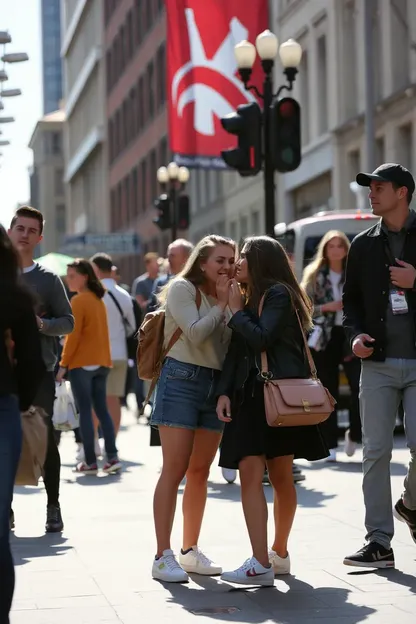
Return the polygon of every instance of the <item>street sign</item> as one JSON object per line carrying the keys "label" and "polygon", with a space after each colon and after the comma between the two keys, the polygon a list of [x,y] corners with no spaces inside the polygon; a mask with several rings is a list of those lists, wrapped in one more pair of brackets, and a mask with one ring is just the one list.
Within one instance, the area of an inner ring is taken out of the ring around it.
{"label": "street sign", "polygon": [[102,234],[92,234],[70,235],[65,237],[63,245],[60,250],[63,253],[74,256],[89,257],[94,254],[100,252],[118,256],[122,255],[139,254],[141,251],[140,237],[135,233],[104,233]]}

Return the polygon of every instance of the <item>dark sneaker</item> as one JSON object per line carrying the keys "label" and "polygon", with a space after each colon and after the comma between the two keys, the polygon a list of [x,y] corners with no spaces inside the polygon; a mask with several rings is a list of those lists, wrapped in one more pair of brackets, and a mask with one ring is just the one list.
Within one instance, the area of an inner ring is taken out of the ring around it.
{"label": "dark sneaker", "polygon": [[395,566],[394,554],[392,549],[387,549],[376,542],[371,542],[352,555],[347,557],[343,561],[344,565],[360,567],[381,569],[388,568],[394,568]]}
{"label": "dark sneaker", "polygon": [[15,526],[15,517],[14,512],[11,508],[10,510],[9,519],[10,530],[14,530]]}
{"label": "dark sneaker", "polygon": [[394,508],[393,513],[398,520],[407,524],[409,528],[413,540],[416,544],[416,510],[411,510],[407,508],[404,504],[402,499],[399,499]]}
{"label": "dark sneaker", "polygon": [[47,505],[47,517],[46,521],[45,530],[47,533],[51,533],[62,532],[64,527],[60,507],[59,505]]}
{"label": "dark sneaker", "polygon": [[114,459],[106,462],[103,468],[103,472],[107,473],[108,474],[114,474],[120,471],[122,467],[122,465],[119,459]]}
{"label": "dark sneaker", "polygon": [[301,469],[295,464],[293,464],[292,469],[293,480],[295,484],[296,483],[304,481],[306,477],[304,476],[306,475],[302,474]]}

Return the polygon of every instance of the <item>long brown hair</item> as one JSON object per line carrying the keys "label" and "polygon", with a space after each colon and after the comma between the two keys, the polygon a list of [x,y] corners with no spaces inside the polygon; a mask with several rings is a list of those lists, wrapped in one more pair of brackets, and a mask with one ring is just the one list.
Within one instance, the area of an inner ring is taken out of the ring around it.
{"label": "long brown hair", "polygon": [[312,328],[312,302],[298,282],[294,273],[289,259],[282,245],[273,238],[266,236],[247,237],[244,241],[243,248],[244,255],[247,261],[250,278],[250,283],[241,285],[248,306],[257,311],[261,298],[269,288],[277,284],[282,284],[288,289],[294,308],[298,311],[303,328],[308,331]]}
{"label": "long brown hair", "polygon": [[85,259],[77,259],[71,263],[66,266],[73,269],[79,274],[87,277],[86,287],[101,300],[104,296],[106,291],[100,281],[96,276],[91,262]]}
{"label": "long brown hair", "polygon": [[212,253],[215,248],[222,245],[229,246],[235,253],[236,249],[236,245],[233,240],[222,236],[211,234],[200,240],[193,250],[186,263],[182,271],[173,279],[162,290],[158,296],[158,300],[162,304],[166,303],[167,294],[169,289],[176,280],[180,278],[184,278],[188,280],[195,286],[201,286],[206,280],[202,267]]}
{"label": "long brown hair", "polygon": [[315,281],[318,273],[323,267],[328,266],[327,247],[329,242],[335,238],[339,238],[342,242],[346,252],[343,262],[343,268],[345,271],[346,261],[350,246],[350,241],[343,231],[331,230],[326,233],[322,238],[318,246],[316,254],[313,260],[305,267],[302,278],[302,285],[308,292],[311,286],[315,287]]}

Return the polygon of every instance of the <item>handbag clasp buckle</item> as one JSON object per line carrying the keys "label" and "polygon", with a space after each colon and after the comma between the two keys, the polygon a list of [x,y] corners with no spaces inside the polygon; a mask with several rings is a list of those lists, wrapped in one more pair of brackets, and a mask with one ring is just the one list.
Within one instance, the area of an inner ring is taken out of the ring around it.
{"label": "handbag clasp buckle", "polygon": [[310,403],[306,399],[302,399],[303,408],[305,412],[310,412]]}
{"label": "handbag clasp buckle", "polygon": [[273,375],[271,372],[266,372],[262,371],[260,374],[260,377],[264,380],[268,380],[272,379]]}

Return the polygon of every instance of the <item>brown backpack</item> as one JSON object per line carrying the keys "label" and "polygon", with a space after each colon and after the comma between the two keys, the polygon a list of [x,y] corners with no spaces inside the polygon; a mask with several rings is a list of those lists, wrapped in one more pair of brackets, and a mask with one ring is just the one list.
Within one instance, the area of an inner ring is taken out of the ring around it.
{"label": "brown backpack", "polygon": [[[137,357],[138,375],[140,379],[153,382],[150,394],[153,390],[160,372],[163,362],[169,352],[182,334],[180,326],[176,329],[171,337],[167,346],[163,348],[164,337],[165,309],[160,309],[153,312],[147,313],[139,329],[138,345],[137,350]],[[201,291],[196,287],[196,296],[195,301],[198,311],[201,304]]]}

